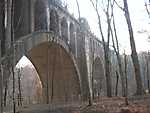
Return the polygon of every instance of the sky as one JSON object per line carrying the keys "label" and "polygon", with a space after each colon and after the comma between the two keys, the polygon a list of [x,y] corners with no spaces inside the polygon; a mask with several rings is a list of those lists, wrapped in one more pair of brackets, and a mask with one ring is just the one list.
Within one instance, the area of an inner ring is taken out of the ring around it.
{"label": "sky", "polygon": [[[145,9],[145,2],[148,2],[145,0],[127,0],[128,2],[130,14],[131,19],[134,32],[134,34],[137,50],[138,52],[150,50],[150,42],[148,42],[148,35],[150,35],[150,18],[149,18]],[[126,21],[124,16],[124,12],[116,6],[115,5],[115,10],[114,10],[117,29],[117,31],[119,39],[120,48],[123,52],[124,50],[124,48],[129,55],[131,53],[130,48],[129,36]],[[78,0],[80,7],[81,17],[85,17],[88,21],[92,32],[101,40],[101,38],[98,26],[98,22],[96,14],[90,2],[90,0]],[[75,17],[78,18],[78,12],[76,2],[76,0],[64,0],[67,2],[69,11],[72,15],[73,13]],[[106,19],[104,14],[102,10],[104,5],[103,6],[102,3],[98,6],[100,7],[99,10],[102,20],[103,25],[103,29],[104,35],[106,32]],[[117,1],[119,5],[123,7],[122,0],[115,0]],[[144,33],[140,33],[137,31],[143,31],[141,30],[145,30],[149,32]],[[107,0],[100,0],[98,1],[103,1],[105,2]]]}
{"label": "sky", "polygon": [[[146,0],[127,0],[128,2],[131,19],[133,27],[136,45],[137,50],[138,52],[150,50],[150,42],[148,42],[148,36],[150,36],[150,19],[147,14],[144,4]],[[119,43],[121,51],[123,52],[125,48],[126,53],[129,54],[131,53],[130,48],[130,44],[129,40],[128,29],[126,23],[125,17],[124,16],[124,12],[121,10],[116,6],[115,7],[115,17],[117,29],[117,31],[119,39]],[[98,23],[97,17],[95,12],[90,2],[90,0],[78,0],[80,7],[81,17],[85,17],[88,21],[92,32],[101,40],[101,37],[99,32]],[[74,15],[75,18],[78,18],[78,12],[76,2],[76,0],[62,0],[65,1],[67,3],[69,12]],[[102,10],[102,6],[100,3],[100,12],[102,20],[103,26],[103,30],[105,34],[106,32],[106,21],[105,16]],[[22,58],[18,64],[16,65],[20,66],[24,66],[29,64],[31,65],[30,61],[25,57],[22,57]],[[123,6],[122,1],[124,0],[116,0],[120,6]],[[138,31],[148,31],[144,33],[138,33]],[[104,0],[99,0],[102,1],[106,1]]]}

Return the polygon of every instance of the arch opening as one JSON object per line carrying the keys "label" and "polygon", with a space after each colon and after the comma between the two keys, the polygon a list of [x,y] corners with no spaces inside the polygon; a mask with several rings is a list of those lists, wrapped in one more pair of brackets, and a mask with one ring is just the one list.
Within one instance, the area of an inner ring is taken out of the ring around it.
{"label": "arch opening", "polygon": [[[13,93],[14,93],[16,105],[17,106],[23,106],[33,104],[38,104],[43,103],[43,86],[40,78],[34,66],[29,59],[25,56],[23,56],[16,65],[16,67],[14,69],[14,80],[13,77],[11,68],[10,71],[10,75],[8,79],[4,81],[4,106],[12,106],[13,104]],[[13,87],[15,90],[15,92],[13,92],[13,91]],[[15,85],[15,87],[13,84],[14,81]]]}
{"label": "arch opening", "polygon": [[105,94],[105,79],[103,66],[100,58],[98,57],[94,60],[93,67],[93,94],[94,98],[98,97],[99,96],[104,96]]}

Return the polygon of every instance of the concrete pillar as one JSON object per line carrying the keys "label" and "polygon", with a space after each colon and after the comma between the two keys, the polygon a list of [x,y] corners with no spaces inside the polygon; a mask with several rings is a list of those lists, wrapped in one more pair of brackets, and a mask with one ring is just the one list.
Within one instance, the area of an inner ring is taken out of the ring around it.
{"label": "concrete pillar", "polygon": [[5,13],[5,16],[7,16],[6,25],[6,29],[5,33],[6,37],[6,42],[5,46],[6,48],[10,48],[11,44],[11,14],[12,8],[11,10],[12,0],[7,0],[6,7],[5,5],[7,13]]}
{"label": "concrete pillar", "polygon": [[70,39],[71,41],[70,37],[71,39],[70,34],[70,22],[67,22],[68,26],[68,31],[67,29],[68,33],[68,44],[70,44]]}
{"label": "concrete pillar", "polygon": [[75,56],[77,59],[77,32],[75,32]]}
{"label": "concrete pillar", "polygon": [[30,26],[31,32],[34,32],[34,6],[35,0],[31,0],[30,3],[30,13],[31,11],[30,16],[31,25]]}

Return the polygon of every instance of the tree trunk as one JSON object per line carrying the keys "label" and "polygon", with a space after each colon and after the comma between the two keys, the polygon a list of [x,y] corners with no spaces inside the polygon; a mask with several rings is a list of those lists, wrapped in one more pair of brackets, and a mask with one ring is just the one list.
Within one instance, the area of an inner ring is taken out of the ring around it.
{"label": "tree trunk", "polygon": [[8,81],[7,79],[5,85],[4,98],[4,105],[6,108],[7,102],[7,95],[8,85]]}
{"label": "tree trunk", "polygon": [[135,76],[137,88],[136,89],[136,94],[138,95],[142,95],[143,93],[142,79],[141,78],[140,67],[138,57],[136,50],[136,48],[134,38],[132,26],[129,12],[128,7],[127,0],[123,0],[124,4],[124,8],[126,21],[128,26],[129,36],[130,34],[130,39],[131,51],[132,51],[131,55],[135,71]]}
{"label": "tree trunk", "polygon": [[110,70],[110,66],[109,53],[109,48],[106,48],[104,53],[105,59],[105,73],[106,79],[106,83],[107,87],[106,85],[107,89],[107,95],[108,97],[112,97],[112,87],[111,83],[112,85],[111,81]]}
{"label": "tree trunk", "polygon": [[78,9],[79,21],[79,23],[81,18],[80,13],[80,9],[78,0],[76,0],[77,7]]}
{"label": "tree trunk", "polygon": [[18,74],[18,91],[19,89],[18,94],[19,92],[18,97],[18,106],[22,106],[22,97],[21,84],[21,69],[19,67]]}
{"label": "tree trunk", "polygon": [[125,97],[126,93],[125,83],[125,79],[124,74],[122,68],[121,59],[119,55],[117,55],[118,62],[120,75],[121,77],[122,91],[122,96]]}
{"label": "tree trunk", "polygon": [[125,78],[126,84],[124,85],[126,85],[125,89],[126,87],[125,98],[125,104],[128,105],[129,105],[128,98],[128,85],[127,72],[127,58],[126,54],[124,54],[124,58],[125,68]]}
{"label": "tree trunk", "polygon": [[119,76],[117,70],[116,72],[116,83],[115,92],[115,96],[118,96],[118,86]]}
{"label": "tree trunk", "polygon": [[[121,80],[122,92],[122,96],[125,97],[125,91],[126,93],[125,86],[125,79],[122,66],[121,58],[120,54],[119,45],[117,33],[115,22],[114,13],[113,7],[114,9],[113,4],[111,7],[112,11],[113,25],[113,29],[112,31],[112,27],[111,29],[112,41],[114,50],[116,54],[118,63],[119,71]],[[114,36],[113,37],[113,30],[114,30]],[[115,40],[115,41],[114,42],[114,37],[115,36]],[[116,44],[115,46],[115,42],[116,41]]]}
{"label": "tree trunk", "polygon": [[[1,51],[0,53],[0,113],[3,113],[3,73],[1,65],[2,65],[1,62]],[[0,41],[0,51],[1,49],[1,39]]]}
{"label": "tree trunk", "polygon": [[149,62],[147,57],[147,63],[146,61],[147,65],[146,63],[147,69],[147,87],[149,92],[150,92],[150,88],[149,75]]}
{"label": "tree trunk", "polygon": [[15,93],[15,75],[13,66],[12,64],[12,68],[11,66],[12,70],[13,82],[13,96],[12,94],[13,102],[13,113],[16,113],[16,106]]}
{"label": "tree trunk", "polygon": [[[113,47],[117,57],[117,61],[118,61],[119,73],[120,73],[120,78],[121,78],[121,86],[122,86],[122,96],[125,97],[125,92],[127,91],[125,90],[125,77],[124,77],[124,74],[122,69],[122,62],[121,61],[120,53],[119,52],[118,38],[117,37],[115,26],[114,24],[115,38],[116,38],[116,43],[117,43],[117,50],[115,46],[114,37],[113,37],[113,32],[111,27],[112,42],[113,42]],[[118,73],[117,73],[118,74]],[[118,76],[119,76],[119,75]]]}
{"label": "tree trunk", "polygon": [[111,15],[108,14],[109,8],[108,9],[109,5],[110,0],[109,2],[108,0],[108,5],[106,14],[108,27],[107,36],[107,43],[105,40],[102,28],[100,15],[98,11],[98,6],[97,8],[98,1],[96,1],[96,5],[93,4],[95,3],[91,0],[89,1],[92,3],[93,7],[95,10],[97,15],[99,28],[102,39],[103,46],[104,50],[105,67],[106,84],[107,92],[107,96],[110,97],[112,96],[112,87],[111,83],[112,85],[111,81],[110,70],[110,65],[109,50],[109,46],[110,32],[110,20],[109,16]]}

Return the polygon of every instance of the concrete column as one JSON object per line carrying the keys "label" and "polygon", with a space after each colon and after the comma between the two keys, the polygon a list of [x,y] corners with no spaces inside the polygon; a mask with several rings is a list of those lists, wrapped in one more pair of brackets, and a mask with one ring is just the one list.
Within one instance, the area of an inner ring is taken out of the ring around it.
{"label": "concrete column", "polygon": [[70,22],[67,22],[68,26],[68,44],[70,44],[70,39],[71,41],[70,37],[71,39],[70,34]]}
{"label": "concrete column", "polygon": [[75,56],[77,59],[77,32],[75,32]]}
{"label": "concrete column", "polygon": [[61,18],[59,18],[59,36],[62,36],[62,34],[61,31],[62,33],[61,28]]}
{"label": "concrete column", "polygon": [[30,4],[31,8],[29,9],[31,9],[30,13],[31,11],[30,15],[31,13],[30,19],[31,23],[30,21],[31,25],[30,28],[31,26],[31,32],[34,32],[34,8],[35,0],[31,0],[30,2],[31,6]]}
{"label": "concrete column", "polygon": [[5,5],[6,9],[7,14],[6,12],[5,14],[6,18],[7,16],[6,25],[6,33],[5,31],[6,37],[6,42],[5,46],[6,48],[10,48],[11,44],[11,17],[12,19],[11,14],[12,8],[11,10],[12,4],[12,0],[7,0],[6,7]]}

